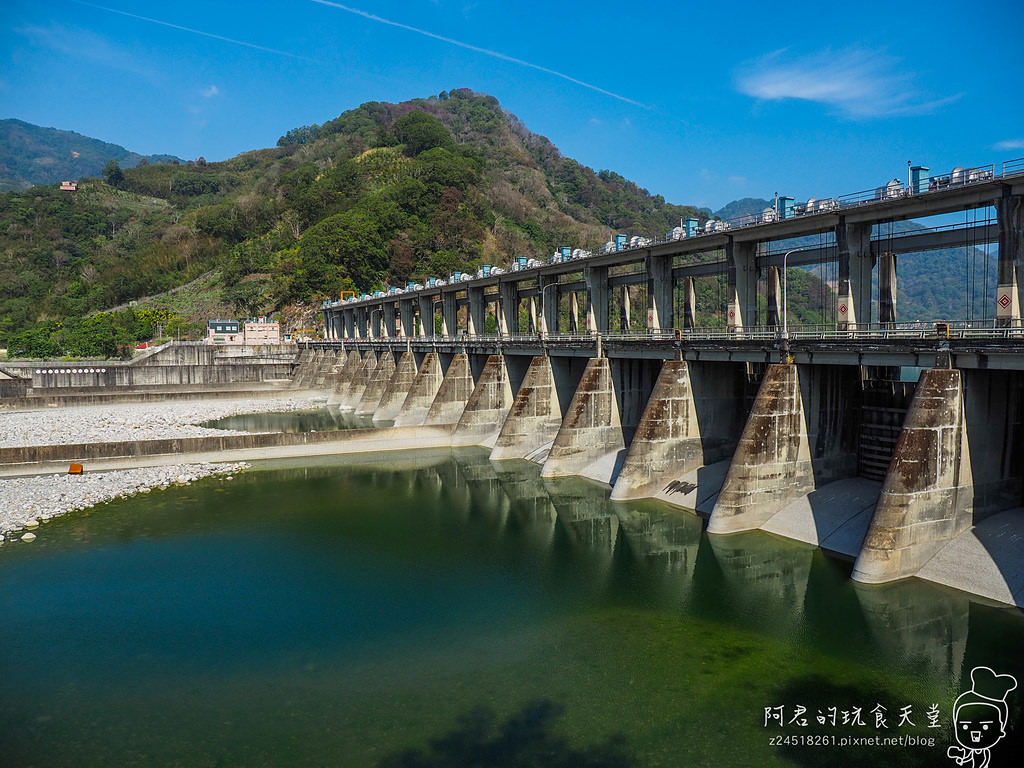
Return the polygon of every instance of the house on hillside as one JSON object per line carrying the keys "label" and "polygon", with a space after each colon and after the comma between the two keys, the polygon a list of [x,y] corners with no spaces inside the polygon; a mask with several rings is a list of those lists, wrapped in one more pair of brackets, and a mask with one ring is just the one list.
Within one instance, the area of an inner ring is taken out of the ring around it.
{"label": "house on hillside", "polygon": [[243,330],[244,343],[250,345],[281,344],[280,324],[265,317],[261,316],[245,323]]}
{"label": "house on hillside", "polygon": [[244,340],[238,322],[233,320],[228,320],[216,319],[208,321],[208,330],[207,343],[212,344],[243,344]]}
{"label": "house on hillside", "polygon": [[71,181],[62,181],[60,187],[60,191],[78,191],[78,186],[77,182]]}

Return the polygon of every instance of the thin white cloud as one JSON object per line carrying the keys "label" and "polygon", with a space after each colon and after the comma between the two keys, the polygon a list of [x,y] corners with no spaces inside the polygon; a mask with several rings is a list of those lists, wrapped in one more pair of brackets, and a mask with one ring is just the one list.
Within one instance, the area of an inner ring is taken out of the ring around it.
{"label": "thin white cloud", "polygon": [[261,51],[291,58],[312,62],[313,60],[303,56],[246,42],[159,20],[86,2],[82,0],[69,0],[80,5],[167,27],[178,30]]}
{"label": "thin white cloud", "polygon": [[70,60],[79,60],[86,59],[102,65],[150,77],[153,72],[142,65],[128,52],[110,43],[107,39],[82,29],[71,28],[58,24],[51,24],[46,26],[30,25],[16,30],[33,45],[48,49]]}
{"label": "thin white cloud", "polygon": [[735,83],[741,93],[765,101],[796,99],[824,104],[851,118],[865,118],[929,113],[957,99],[960,95],[933,99],[923,95],[911,74],[901,71],[899,60],[881,51],[853,49],[838,52],[828,49],[800,56],[791,56],[788,50],[777,51],[740,65],[735,73]]}
{"label": "thin white cloud", "polygon": [[993,149],[1001,151],[1024,149],[1024,139],[1012,139],[1010,140],[1000,141],[993,145]]}
{"label": "thin white cloud", "polygon": [[364,11],[326,0],[309,0],[313,2],[344,11],[383,24],[399,28],[484,55],[530,68],[561,78],[580,86],[636,106],[645,107],[642,103],[577,79],[560,72],[494,51],[476,46],[398,22],[389,20]]}
{"label": "thin white cloud", "polygon": [[202,96],[208,99],[216,96],[220,94],[220,92],[216,85],[211,85],[202,91]]}

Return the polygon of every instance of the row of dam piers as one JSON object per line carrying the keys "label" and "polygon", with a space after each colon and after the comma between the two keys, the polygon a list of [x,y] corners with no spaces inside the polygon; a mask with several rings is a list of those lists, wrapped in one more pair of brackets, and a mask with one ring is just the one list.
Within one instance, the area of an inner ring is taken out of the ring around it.
{"label": "row of dam piers", "polygon": [[430,427],[430,448],[442,434],[449,446],[486,446],[492,461],[527,460],[540,464],[542,479],[576,476],[611,485],[612,501],[654,499],[704,515],[711,536],[758,530],[802,541],[854,560],[853,579],[868,585],[916,576],[1007,604],[1021,605],[1024,598],[1024,480],[1022,474],[1024,370],[933,368],[683,359],[586,350],[485,354],[463,348],[363,343],[310,345],[299,352],[292,387],[327,393],[328,401],[384,427]]}

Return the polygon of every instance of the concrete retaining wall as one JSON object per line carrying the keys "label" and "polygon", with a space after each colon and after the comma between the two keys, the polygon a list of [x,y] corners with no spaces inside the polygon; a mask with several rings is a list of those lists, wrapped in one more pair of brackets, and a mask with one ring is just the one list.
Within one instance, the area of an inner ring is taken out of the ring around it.
{"label": "concrete retaining wall", "polygon": [[853,371],[817,366],[776,365],[768,367],[709,521],[708,533],[727,533],[758,528],[789,503],[807,494],[819,485],[856,474],[856,427],[857,401]]}
{"label": "concrete retaining wall", "polygon": [[431,352],[426,354],[420,367],[410,387],[409,392],[398,414],[395,418],[395,426],[417,426],[424,423],[444,378],[439,357],[436,353]]}
{"label": "concrete retaining wall", "polygon": [[57,462],[76,462],[85,464],[88,471],[88,462],[113,459],[129,459],[167,455],[224,454],[225,460],[238,457],[231,454],[241,451],[271,451],[260,458],[274,458],[274,448],[282,448],[282,455],[296,455],[290,448],[324,445],[332,447],[329,453],[342,453],[445,447],[449,446],[452,426],[387,429],[366,429],[292,433],[231,434],[190,438],[0,448],[0,465],[15,468],[19,465],[50,464]]}
{"label": "concrete retaining wall", "polygon": [[400,358],[397,364],[393,375],[381,397],[379,405],[373,415],[373,421],[394,421],[398,415],[410,391],[417,374],[417,370],[414,353],[407,351]]}
{"label": "concrete retaining wall", "polygon": [[613,500],[641,499],[655,497],[669,485],[696,469],[731,457],[736,445],[736,437],[742,425],[742,388],[734,367],[722,364],[711,368],[697,364],[692,367],[684,360],[666,360],[656,383],[611,494]]}
{"label": "concrete retaining wall", "polygon": [[961,469],[964,465],[963,392],[960,371],[932,369],[922,372],[861,552],[856,561],[853,578],[863,583],[878,583],[913,575],[946,543],[971,525],[967,494],[961,492]]}
{"label": "concrete retaining wall", "polygon": [[424,423],[428,425],[457,424],[474,389],[474,381],[471,373],[468,355],[460,353],[454,355],[426,416]]}
{"label": "concrete retaining wall", "polygon": [[590,358],[542,470],[542,477],[546,478],[571,475],[579,475],[603,482],[611,482],[618,454],[625,450],[625,445],[610,364],[606,357]]}
{"label": "concrete retaining wall", "polygon": [[513,403],[513,396],[504,358],[499,355],[490,355],[477,383],[466,404],[452,438],[452,446],[476,445],[493,446],[497,437]]}
{"label": "concrete retaining wall", "polygon": [[385,351],[381,356],[376,367],[370,376],[359,403],[355,405],[355,415],[373,415],[380,403],[382,397],[396,370],[395,360],[392,351]]}
{"label": "concrete retaining wall", "polygon": [[494,461],[525,458],[548,443],[553,442],[561,425],[562,419],[556,387],[550,360],[547,356],[536,356],[532,360],[513,404],[501,428],[490,457]]}

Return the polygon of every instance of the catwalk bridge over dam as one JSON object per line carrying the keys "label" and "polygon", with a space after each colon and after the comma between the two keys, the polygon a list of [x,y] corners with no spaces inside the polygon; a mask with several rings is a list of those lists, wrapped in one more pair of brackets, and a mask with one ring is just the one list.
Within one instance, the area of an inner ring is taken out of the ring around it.
{"label": "catwalk bridge over dam", "polygon": [[[907,185],[895,182],[869,193],[797,206],[786,200],[755,220],[697,226],[690,221],[659,241],[621,241],[604,252],[559,258],[498,274],[467,276],[322,305],[326,339],[305,344],[299,359],[297,385],[331,389],[335,401],[397,429],[424,425],[447,429],[449,444],[490,446],[492,460],[528,459],[541,463],[544,478],[576,475],[611,484],[613,500],[653,498],[706,514],[712,535],[761,528],[855,558],[854,579],[871,584],[915,575],[1024,605],[1024,340],[1019,301],[1024,239],[1024,160],[997,168],[959,170],[938,180],[916,167]],[[996,274],[986,300],[992,315],[951,322],[899,318],[895,299],[898,255],[955,247],[996,249]],[[827,326],[790,326],[787,314],[787,267],[833,269],[833,315]],[[963,214],[966,224],[896,232],[895,222],[937,215]],[[724,317],[703,318],[696,302],[704,281],[717,281]]]}

